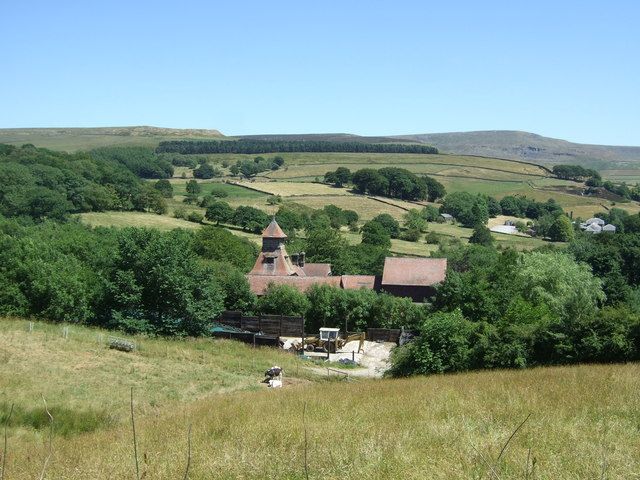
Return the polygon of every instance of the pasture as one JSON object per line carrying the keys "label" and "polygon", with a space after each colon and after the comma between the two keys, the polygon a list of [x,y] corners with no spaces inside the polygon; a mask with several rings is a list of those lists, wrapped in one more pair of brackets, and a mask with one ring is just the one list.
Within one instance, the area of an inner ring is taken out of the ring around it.
{"label": "pasture", "polygon": [[[315,183],[323,179],[325,173],[340,166],[352,169],[394,167],[404,168],[414,173],[431,175],[444,185],[448,192],[461,191],[490,195],[499,199],[508,195],[523,195],[541,201],[554,197],[568,213],[573,211],[574,215],[587,218],[615,206],[626,209],[633,213],[640,211],[640,206],[635,202],[621,204],[605,199],[581,195],[581,184],[552,177],[549,172],[540,166],[508,160],[484,157],[441,154],[435,155],[355,153],[281,153],[286,162],[283,168],[258,175],[253,182],[246,182],[254,188],[285,197],[306,197],[295,200],[315,208],[324,200],[339,206],[355,210],[366,220],[370,218],[371,209],[367,201],[355,200],[351,208],[349,199],[335,198],[349,193],[346,189],[339,189]],[[219,167],[223,162],[234,163],[239,160],[252,159],[257,155],[227,154],[211,154],[206,157]],[[625,171],[621,173],[634,174],[638,171]]]}
{"label": "pasture", "polygon": [[[7,430],[6,479],[37,479],[48,456],[48,426],[40,393],[44,395],[53,418],[52,448],[46,471],[46,478],[136,478],[130,412],[130,387],[135,388],[133,402],[140,473],[143,478],[166,479],[183,478],[189,462],[188,478],[302,479],[309,478],[381,479],[396,478],[416,479],[485,478],[515,479],[638,478],[638,413],[640,409],[640,365],[590,365],[479,372],[403,379],[328,381],[311,374],[291,354],[224,341],[181,339],[140,339],[140,351],[127,354],[107,349],[99,339],[100,331],[71,325],[68,340],[61,337],[61,326],[36,322],[33,333],[28,331],[28,321],[0,319],[0,373],[2,420],[6,419],[10,403],[15,403],[14,418]],[[267,390],[258,383],[266,367],[276,363],[284,367],[289,383],[281,390]]]}

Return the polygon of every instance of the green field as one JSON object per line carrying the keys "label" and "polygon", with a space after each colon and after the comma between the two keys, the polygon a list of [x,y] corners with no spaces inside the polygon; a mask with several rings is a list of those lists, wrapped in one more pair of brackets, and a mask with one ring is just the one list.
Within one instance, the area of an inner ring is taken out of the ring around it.
{"label": "green field", "polygon": [[[322,206],[324,202],[355,210],[366,220],[372,217],[376,207],[360,197],[353,199],[336,197],[348,194],[347,189],[336,189],[311,182],[321,180],[326,172],[343,165],[353,171],[363,168],[379,168],[391,166],[405,168],[414,173],[431,175],[444,185],[448,192],[461,191],[490,195],[499,199],[508,195],[522,195],[542,201],[552,198],[556,199],[568,213],[573,211],[575,216],[587,218],[614,206],[626,209],[632,213],[640,212],[640,206],[635,202],[620,204],[605,199],[581,195],[580,184],[555,178],[539,166],[502,159],[459,155],[372,154],[364,153],[281,153],[286,162],[284,168],[258,176],[250,186],[285,197],[296,197],[296,201],[314,208]],[[231,163],[244,159],[253,159],[256,155],[226,154],[212,154],[207,156],[210,162],[219,165],[224,161]],[[385,207],[384,213],[394,214]],[[395,215],[399,214],[401,210],[396,210]]]}
{"label": "green field", "polygon": [[[44,476],[63,479],[136,478],[130,412],[130,387],[134,388],[134,417],[141,478],[166,479],[184,478],[188,462],[190,480],[217,478],[272,479],[297,479],[312,478],[374,479],[529,478],[567,480],[588,478],[637,479],[640,466],[638,451],[638,413],[640,409],[640,365],[590,365],[507,371],[488,371],[397,380],[330,381],[316,376],[290,354],[226,341],[137,338],[141,350],[129,354],[108,349],[104,342],[107,332],[71,325],[68,339],[62,338],[62,326],[36,322],[31,333],[26,320],[0,320],[0,406],[4,420],[13,402],[14,415],[7,432],[6,479],[38,479],[48,455],[48,425],[41,396],[45,398],[53,419],[52,448]],[[284,367],[285,388],[272,391],[259,384],[264,370],[275,363]],[[191,427],[189,462],[187,443]]]}

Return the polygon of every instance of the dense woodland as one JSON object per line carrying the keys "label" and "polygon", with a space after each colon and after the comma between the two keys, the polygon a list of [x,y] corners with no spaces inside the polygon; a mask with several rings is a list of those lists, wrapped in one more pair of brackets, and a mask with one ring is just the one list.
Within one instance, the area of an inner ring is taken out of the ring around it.
{"label": "dense woodland", "polygon": [[[69,154],[35,147],[31,145],[16,147],[0,144],[0,214],[8,217],[25,216],[38,220],[47,219],[63,220],[71,213],[113,210],[136,210],[162,213],[167,209],[161,194],[142,178],[165,178],[173,173],[172,167],[158,159],[151,150],[134,147],[101,149],[88,153]],[[123,155],[127,151],[131,151],[131,156]]]}
{"label": "dense woodland", "polygon": [[356,142],[336,142],[311,140],[307,141],[289,140],[262,140],[243,139],[234,141],[194,141],[180,140],[160,142],[156,152],[161,153],[200,154],[228,153],[241,154],[252,154],[298,152],[342,152],[365,153],[400,153],[423,154],[437,154],[438,150],[431,146],[415,144],[372,143]]}
{"label": "dense woodland", "polygon": [[[626,361],[640,358],[640,217],[615,208],[598,215],[618,228],[615,234],[588,235],[580,231],[554,201],[540,202],[512,195],[500,199],[462,192],[442,193],[442,208],[430,206],[410,210],[401,221],[382,213],[359,228],[357,212],[329,205],[317,210],[290,203],[280,205],[275,217],[288,235],[288,252],[306,251],[308,261],[331,263],[334,274],[380,274],[393,238],[416,239],[423,235],[439,247],[435,255],[450,260],[447,278],[427,304],[417,305],[406,299],[365,290],[349,291],[317,285],[304,294],[288,286],[272,286],[261,299],[252,295],[244,274],[251,268],[257,255],[256,245],[218,226],[206,225],[194,232],[177,229],[167,233],[145,228],[92,228],[76,222],[70,213],[107,210],[161,210],[163,199],[173,195],[165,159],[147,149],[103,149],[87,153],[67,154],[28,146],[18,147],[0,146],[0,314],[95,325],[154,335],[206,335],[222,309],[232,309],[250,313],[304,314],[310,331],[324,325],[359,330],[371,327],[408,327],[421,333],[415,341],[394,351],[392,375],[402,375],[503,367],[514,368],[557,363]],[[486,227],[487,218],[501,213],[534,219],[533,229],[547,230],[546,237],[569,242],[562,250],[551,243],[545,248],[525,253],[496,248]],[[232,208],[216,194],[200,199],[197,181],[187,183],[187,200],[203,205],[208,221],[258,233],[271,219],[261,210],[247,206]],[[469,245],[436,237],[428,231],[428,222],[439,221],[441,211],[453,214],[462,224],[475,227]],[[398,168],[375,172],[389,182],[386,192],[402,196],[401,189],[430,193],[429,183]],[[361,230],[362,242],[351,246],[339,229]],[[343,175],[344,183],[355,182]]]}

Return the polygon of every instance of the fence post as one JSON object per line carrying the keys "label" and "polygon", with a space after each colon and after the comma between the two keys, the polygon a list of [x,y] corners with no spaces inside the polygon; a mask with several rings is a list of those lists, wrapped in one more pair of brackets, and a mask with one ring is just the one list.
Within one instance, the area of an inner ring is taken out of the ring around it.
{"label": "fence post", "polygon": [[355,362],[355,353],[352,349],[352,362],[356,363]]}
{"label": "fence post", "polygon": [[305,327],[304,316],[302,316],[302,344],[301,355],[305,355]]}

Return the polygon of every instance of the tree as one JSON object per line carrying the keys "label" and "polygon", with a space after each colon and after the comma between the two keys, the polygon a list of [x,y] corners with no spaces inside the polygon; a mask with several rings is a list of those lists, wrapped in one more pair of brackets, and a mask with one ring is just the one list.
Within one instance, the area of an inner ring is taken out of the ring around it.
{"label": "tree", "polygon": [[240,270],[230,263],[222,261],[214,263],[212,267],[216,280],[224,293],[224,305],[226,310],[239,311],[246,315],[252,314],[256,308],[257,298],[250,288],[247,278]]}
{"label": "tree", "polygon": [[440,215],[440,214],[437,208],[431,205],[427,205],[422,209],[421,214],[426,221],[431,222],[437,221]]}
{"label": "tree", "polygon": [[268,224],[270,220],[269,216],[264,212],[256,208],[248,206],[239,206],[235,211],[232,220],[233,224],[240,226],[243,230],[256,233],[260,233]]}
{"label": "tree", "polygon": [[356,171],[353,175],[352,179],[356,192],[363,194],[368,193],[374,195],[384,195],[387,193],[389,186],[388,180],[376,170],[367,168]]}
{"label": "tree", "polygon": [[145,184],[133,201],[136,209],[155,213],[160,215],[166,213],[167,209],[166,201],[161,192],[149,184]]}
{"label": "tree", "polygon": [[219,169],[215,168],[208,163],[204,162],[197,168],[193,172],[194,178],[205,179],[210,179],[214,177],[218,177],[222,174]]}
{"label": "tree", "polygon": [[442,312],[431,315],[420,327],[420,335],[417,339],[402,347],[397,348],[392,355],[392,362],[391,373],[395,376],[406,376],[414,374],[428,374],[461,371],[467,370],[471,365],[471,356],[472,350],[470,344],[473,329],[473,325],[463,317],[461,311],[457,310],[449,313]]}
{"label": "tree", "polygon": [[320,227],[309,230],[306,245],[306,251],[309,261],[320,263],[329,263],[334,264],[344,250],[348,245],[345,239],[336,231],[330,228],[324,228]]}
{"label": "tree", "polygon": [[489,229],[487,226],[479,222],[474,228],[473,233],[469,239],[469,243],[477,244],[485,246],[491,246],[493,243],[493,238]]}
{"label": "tree", "polygon": [[385,248],[391,248],[391,239],[388,232],[382,225],[375,221],[368,221],[362,228],[362,243],[372,245],[379,246]]}
{"label": "tree", "polygon": [[194,236],[193,248],[196,253],[203,258],[214,261],[221,262],[226,262],[231,264],[243,272],[248,272],[254,265],[258,252],[257,246],[252,242],[246,239],[233,234],[227,230],[222,228],[207,225],[199,229]]}
{"label": "tree", "polygon": [[398,238],[400,231],[400,227],[399,222],[395,219],[389,214],[384,213],[376,216],[371,220],[380,224],[386,229],[388,233],[391,238]]}
{"label": "tree", "polygon": [[197,181],[192,179],[192,180],[187,181],[186,186],[186,190],[187,194],[198,196],[201,192],[201,187],[198,183]]}
{"label": "tree", "polygon": [[296,237],[296,230],[304,229],[304,220],[301,214],[289,207],[283,205],[278,210],[276,214],[276,220],[282,229],[290,239]]}
{"label": "tree", "polygon": [[343,210],[343,214],[347,225],[352,226],[356,226],[359,217],[358,213],[352,210]]}
{"label": "tree", "polygon": [[552,241],[559,242],[567,242],[573,240],[574,236],[575,236],[573,226],[569,218],[564,215],[559,215],[554,221],[551,225],[549,229],[549,237]]}
{"label": "tree", "polygon": [[261,313],[268,314],[275,314],[297,316],[304,316],[309,308],[310,304],[306,296],[293,287],[288,285],[279,285],[271,283],[267,288],[263,296],[258,299],[258,309]]}
{"label": "tree", "polygon": [[186,192],[187,194],[183,202],[190,204],[197,203],[198,199],[198,195],[199,195],[201,191],[201,187],[196,180],[191,180],[187,181],[186,186]]}
{"label": "tree", "polygon": [[159,191],[164,198],[173,198],[173,188],[169,180],[165,179],[160,179],[154,184],[154,188]]}
{"label": "tree", "polygon": [[472,227],[479,223],[486,224],[489,216],[486,198],[479,195],[473,195],[467,192],[455,192],[448,195],[445,199],[441,208],[442,212],[451,214],[455,218],[467,227]]}
{"label": "tree", "polygon": [[489,196],[488,198],[487,196],[487,201],[488,213],[491,218],[495,218],[497,216],[502,214],[502,208],[500,202],[493,197]]}
{"label": "tree", "polygon": [[201,264],[191,247],[191,233],[178,229],[163,234],[156,230],[136,229],[126,229],[119,232],[117,259],[109,277],[109,293],[105,297],[110,325],[132,331],[139,331],[167,335],[201,335],[209,331],[211,325],[224,308],[224,296],[211,270]]}
{"label": "tree", "polygon": [[405,228],[409,230],[414,230],[418,232],[422,232],[426,229],[427,225],[426,221],[419,210],[415,209],[411,209],[403,215],[404,223]]}
{"label": "tree", "polygon": [[405,169],[393,167],[386,167],[378,170],[379,174],[386,178],[388,185],[387,191],[384,195],[394,198],[398,198],[412,200],[423,200],[427,198],[427,188],[425,182],[418,178],[416,175]]}
{"label": "tree", "polygon": [[223,201],[214,201],[207,206],[205,217],[210,221],[214,221],[218,224],[222,223],[226,223],[232,220],[234,216],[234,209],[227,203]]}
{"label": "tree", "polygon": [[576,263],[568,254],[556,252],[550,253],[531,252],[521,257],[520,265],[513,279],[517,284],[524,299],[535,305],[543,303],[549,306],[552,312],[558,315],[561,319],[572,322],[591,316],[599,304],[605,300],[601,281],[592,274],[589,266],[583,263]]}
{"label": "tree", "polygon": [[423,182],[425,183],[427,190],[427,198],[429,202],[435,202],[440,199],[445,197],[446,193],[445,187],[439,182],[433,178],[428,176],[423,176]]}
{"label": "tree", "polygon": [[326,173],[324,178],[326,183],[332,184],[336,187],[342,187],[347,184],[351,182],[352,178],[351,172],[348,168],[344,167],[338,167],[335,171],[331,171]]}
{"label": "tree", "polygon": [[465,220],[463,223],[469,224],[472,221],[474,225],[481,224],[486,225],[489,218],[489,214],[486,199],[481,197],[482,196],[477,196],[473,206],[471,210],[471,220]]}

